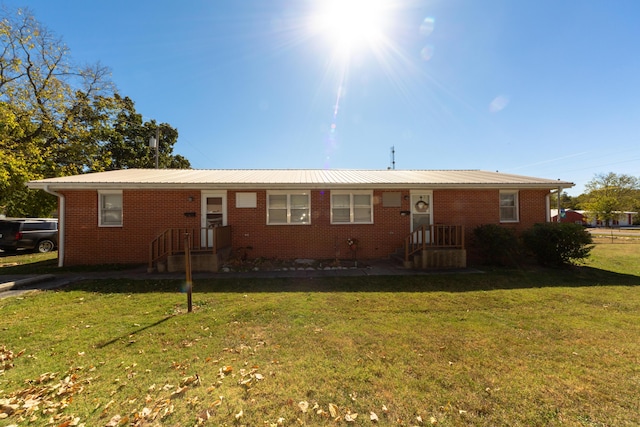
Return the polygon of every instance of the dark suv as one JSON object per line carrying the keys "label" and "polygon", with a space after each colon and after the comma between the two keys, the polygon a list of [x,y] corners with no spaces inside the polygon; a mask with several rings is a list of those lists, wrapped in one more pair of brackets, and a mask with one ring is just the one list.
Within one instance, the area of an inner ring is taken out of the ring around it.
{"label": "dark suv", "polygon": [[58,243],[58,220],[47,218],[42,219],[34,218],[17,219],[15,218],[8,218],[6,219],[0,219],[0,248],[6,252],[14,252],[20,249],[36,250],[42,253],[50,252],[56,248]]}

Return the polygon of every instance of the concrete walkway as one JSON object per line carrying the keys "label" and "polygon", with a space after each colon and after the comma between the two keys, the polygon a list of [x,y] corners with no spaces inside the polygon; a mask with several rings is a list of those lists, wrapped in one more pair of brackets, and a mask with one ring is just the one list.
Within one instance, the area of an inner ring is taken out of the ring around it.
{"label": "concrete walkway", "polygon": [[[315,269],[310,267],[300,266],[292,268],[277,270],[237,271],[210,273],[203,273],[197,272],[192,275],[193,280],[219,278],[302,278],[325,277],[390,276],[407,276],[441,274],[466,272],[470,273],[479,271],[474,269],[429,271],[406,269],[394,261],[390,260],[367,261],[366,267],[349,267],[326,269]],[[31,275],[0,275],[0,298],[19,295],[29,291],[55,289],[81,280],[113,279],[150,280],[185,280],[185,273],[148,273],[145,266],[135,269],[116,271],[109,271]]]}

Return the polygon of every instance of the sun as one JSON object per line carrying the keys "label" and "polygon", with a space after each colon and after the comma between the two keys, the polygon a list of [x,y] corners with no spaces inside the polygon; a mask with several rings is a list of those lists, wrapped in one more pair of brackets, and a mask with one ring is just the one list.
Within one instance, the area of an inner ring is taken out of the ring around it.
{"label": "sun", "polygon": [[317,2],[318,8],[312,19],[311,27],[313,32],[326,36],[337,50],[346,53],[366,45],[374,48],[383,41],[386,24],[387,8],[384,0],[325,0]]}

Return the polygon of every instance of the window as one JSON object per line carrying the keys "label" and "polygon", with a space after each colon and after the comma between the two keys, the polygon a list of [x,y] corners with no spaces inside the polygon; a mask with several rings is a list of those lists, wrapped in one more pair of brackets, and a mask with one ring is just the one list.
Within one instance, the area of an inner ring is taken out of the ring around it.
{"label": "window", "polygon": [[371,192],[361,193],[352,193],[332,192],[331,201],[331,223],[335,224],[346,223],[373,223],[373,209],[372,204],[373,198]]}
{"label": "window", "polygon": [[115,227],[122,226],[122,191],[117,192],[99,192],[99,226],[113,226]]}
{"label": "window", "polygon": [[267,224],[273,225],[282,224],[310,224],[310,198],[309,193],[269,193],[267,196]]}
{"label": "window", "polygon": [[500,222],[518,222],[518,191],[500,191]]}

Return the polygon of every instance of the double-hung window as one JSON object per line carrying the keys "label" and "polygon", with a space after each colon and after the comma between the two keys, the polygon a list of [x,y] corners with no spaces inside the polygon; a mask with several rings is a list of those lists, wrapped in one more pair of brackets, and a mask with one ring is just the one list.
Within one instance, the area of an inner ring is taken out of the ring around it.
{"label": "double-hung window", "polygon": [[284,224],[310,224],[310,197],[309,192],[284,193],[276,192],[271,192],[267,194],[267,224],[273,225]]}
{"label": "double-hung window", "polygon": [[122,191],[102,191],[98,193],[99,212],[99,216],[98,220],[99,226],[106,227],[119,227],[123,225],[122,215],[123,205]]}
{"label": "double-hung window", "polygon": [[518,207],[518,191],[500,191],[500,222],[519,222]]}
{"label": "double-hung window", "polygon": [[352,223],[356,223],[369,224],[373,223],[373,196],[371,192],[332,192],[331,197],[331,224]]}

